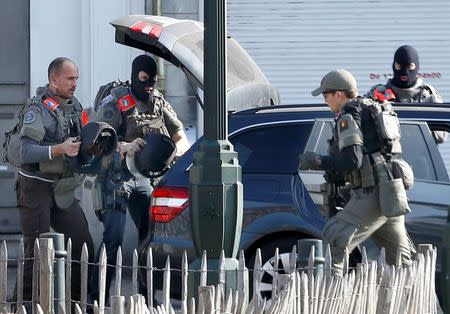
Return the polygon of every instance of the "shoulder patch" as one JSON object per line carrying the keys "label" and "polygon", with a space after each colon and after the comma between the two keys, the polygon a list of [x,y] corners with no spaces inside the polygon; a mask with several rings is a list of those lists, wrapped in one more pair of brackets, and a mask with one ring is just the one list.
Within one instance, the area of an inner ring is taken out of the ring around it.
{"label": "shoulder patch", "polygon": [[130,94],[129,94],[122,97],[118,100],[118,105],[121,111],[126,111],[135,106],[135,102],[133,98]]}
{"label": "shoulder patch", "polygon": [[56,109],[59,105],[53,98],[50,97],[46,99],[43,102],[43,103],[48,109],[52,111]]}
{"label": "shoulder patch", "polygon": [[388,100],[392,100],[396,98],[396,96],[392,89],[385,85],[381,84],[376,84],[378,85],[373,86],[367,95],[367,96],[381,101]]}
{"label": "shoulder patch", "polygon": [[37,116],[35,111],[33,110],[28,111],[25,115],[24,119],[24,123],[28,124],[33,122],[35,121]]}
{"label": "shoulder patch", "polygon": [[340,129],[343,130],[347,129],[348,127],[349,122],[348,121],[347,119],[341,119],[339,123]]}

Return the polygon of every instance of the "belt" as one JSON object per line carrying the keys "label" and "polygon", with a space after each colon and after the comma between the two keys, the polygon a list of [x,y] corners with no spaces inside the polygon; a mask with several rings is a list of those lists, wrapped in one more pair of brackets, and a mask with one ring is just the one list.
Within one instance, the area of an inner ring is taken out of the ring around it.
{"label": "belt", "polygon": [[28,174],[21,170],[19,170],[18,173],[23,176],[29,178],[35,179],[46,182],[50,183],[54,183],[56,182],[55,180],[41,177],[35,174]]}

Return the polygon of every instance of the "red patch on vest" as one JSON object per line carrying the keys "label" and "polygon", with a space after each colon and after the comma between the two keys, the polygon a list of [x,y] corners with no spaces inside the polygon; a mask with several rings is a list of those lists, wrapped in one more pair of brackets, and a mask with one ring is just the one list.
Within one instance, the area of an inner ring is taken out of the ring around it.
{"label": "red patch on vest", "polygon": [[53,98],[50,97],[46,99],[43,102],[43,103],[46,107],[52,111],[56,109],[59,105]]}
{"label": "red patch on vest", "polygon": [[135,101],[131,95],[129,94],[124,96],[118,100],[118,105],[121,111],[126,111],[135,106]]}
{"label": "red patch on vest", "polygon": [[381,101],[387,100],[391,100],[396,98],[396,97],[392,89],[388,88],[384,92],[377,90],[379,89],[374,90],[373,94],[374,98],[375,98]]}
{"label": "red patch on vest", "polygon": [[87,113],[84,109],[82,112],[81,118],[82,124],[82,126],[86,126],[84,125],[88,124],[89,120],[89,118]]}

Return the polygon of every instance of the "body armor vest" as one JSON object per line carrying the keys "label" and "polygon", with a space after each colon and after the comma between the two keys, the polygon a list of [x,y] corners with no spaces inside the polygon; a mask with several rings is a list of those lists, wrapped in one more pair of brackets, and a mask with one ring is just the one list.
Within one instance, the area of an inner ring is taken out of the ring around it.
{"label": "body armor vest", "polygon": [[[23,122],[24,116],[28,109],[33,106],[38,108],[45,113],[41,113],[46,116],[47,121],[43,121],[46,127],[53,125],[56,127],[50,129],[43,135],[43,139],[38,142],[42,145],[54,145],[62,142],[70,136],[79,136],[81,129],[81,118],[82,108],[80,103],[74,98],[72,98],[73,103],[71,112],[65,112],[59,108],[59,104],[51,98],[47,87],[39,87],[36,92],[36,95],[28,100],[23,107],[19,114],[19,123],[9,132],[5,135],[5,159],[15,166],[34,173],[51,174],[56,174],[61,175],[66,172],[65,162],[61,156],[61,161],[57,159],[45,161],[34,164],[23,164],[20,162],[21,130],[23,127]],[[48,122],[48,117],[54,120]]]}
{"label": "body armor vest", "polygon": [[[61,143],[70,137],[77,137],[80,135],[82,126],[81,118],[82,112],[82,107],[76,98],[72,98],[72,105],[71,110],[63,110],[57,102],[50,97],[44,95],[38,103],[41,109],[49,112],[51,117],[56,121],[55,128],[48,130],[40,144],[49,146]],[[54,159],[42,161],[35,165],[23,165],[22,168],[40,173],[61,176],[72,176],[73,174],[64,156],[60,156]]]}
{"label": "body armor vest", "polygon": [[[123,114],[125,127],[124,138],[125,142],[130,142],[137,138],[142,138],[151,133],[159,133],[170,137],[169,133],[165,124],[163,112],[163,107],[164,101],[158,92],[155,90],[152,102],[153,107],[147,112],[139,112],[134,104],[125,110],[122,110],[119,99],[118,104]],[[119,87],[116,89],[126,89],[128,93],[127,96],[122,96],[122,98],[131,97],[128,88],[123,87]],[[124,92],[115,90],[110,94],[114,94],[118,92]]]}
{"label": "body armor vest", "polygon": [[401,102],[442,102],[440,95],[429,85],[423,84],[422,80],[418,80],[416,84],[409,88],[405,89],[399,88],[393,85],[388,82],[387,86],[392,89],[395,95],[395,100]]}
{"label": "body armor vest", "polygon": [[[360,108],[359,112],[361,119],[361,123],[360,127],[363,134],[364,143],[363,144],[363,162],[361,167],[350,172],[342,173],[348,183],[350,181],[352,188],[363,187],[372,187],[380,180],[375,176],[380,175],[372,170],[374,161],[373,156],[376,154],[381,155],[386,162],[389,162],[392,156],[401,153],[400,137],[400,127],[398,118],[392,106],[389,102],[380,103],[369,99],[356,98],[351,105]],[[330,141],[329,154],[339,151],[338,142],[339,144],[337,126],[334,127],[332,139]]]}
{"label": "body armor vest", "polygon": [[438,92],[430,85],[424,84],[422,79],[419,78],[414,86],[407,88],[400,88],[393,85],[390,80],[385,84],[380,84],[376,85],[368,92],[367,96],[373,98],[383,101],[384,100],[396,102],[432,102],[441,103],[442,99]]}

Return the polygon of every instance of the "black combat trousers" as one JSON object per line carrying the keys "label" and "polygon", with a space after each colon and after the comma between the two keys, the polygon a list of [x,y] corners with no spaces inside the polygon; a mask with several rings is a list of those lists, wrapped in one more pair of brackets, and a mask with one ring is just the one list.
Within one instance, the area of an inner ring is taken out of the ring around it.
{"label": "black combat trousers", "polygon": [[[19,174],[16,184],[17,203],[20,211],[20,217],[21,229],[24,240],[24,252],[25,256],[23,286],[23,301],[31,301],[32,294],[33,261],[35,240],[42,233],[50,232],[50,226],[56,232],[64,234],[65,244],[70,237],[72,244],[72,260],[80,261],[82,248],[83,244],[86,243],[88,250],[90,263],[94,257],[94,250],[92,238],[88,228],[88,223],[77,199],[69,208],[63,209],[58,208],[54,200],[53,187],[53,183],[23,176]],[[80,276],[80,266],[79,262],[72,262],[72,274],[71,291],[73,300],[80,301],[80,296],[81,283]],[[17,296],[15,290],[14,295],[15,300]]]}

